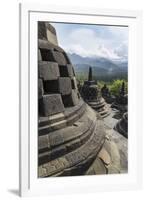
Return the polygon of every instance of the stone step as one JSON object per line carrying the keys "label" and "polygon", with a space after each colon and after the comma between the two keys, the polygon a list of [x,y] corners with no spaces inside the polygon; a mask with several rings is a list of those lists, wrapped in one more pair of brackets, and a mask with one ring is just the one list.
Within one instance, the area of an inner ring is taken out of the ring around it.
{"label": "stone step", "polygon": [[99,109],[105,106],[107,104],[105,102],[99,103],[101,102],[97,103],[99,102],[88,102],[88,103],[91,107]]}
{"label": "stone step", "polygon": [[62,156],[49,162],[39,166],[39,177],[56,176],[64,176],[71,175],[75,173],[77,174],[79,173],[80,174],[84,173],[86,168],[89,168],[89,166],[93,161],[97,155],[105,141],[105,136],[104,125],[102,120],[97,120],[96,127],[96,128],[94,132],[84,145],[82,145],[78,148],[73,151]]}
{"label": "stone step", "polygon": [[107,117],[109,114],[110,116],[110,114],[109,110],[105,110],[101,112],[99,112],[102,117],[103,118]]}
{"label": "stone step", "polygon": [[58,121],[54,123],[48,125],[42,126],[39,127],[39,135],[49,134],[47,133],[60,129],[65,128],[67,126],[71,125],[75,122],[84,114],[86,106],[88,105],[84,104],[80,109],[73,113],[69,113],[71,114],[66,118],[60,121]]}
{"label": "stone step", "polygon": [[67,119],[73,115],[78,112],[81,113],[84,111],[86,104],[82,101],[84,100],[80,100],[79,104],[75,106],[70,108],[66,108],[65,111],[65,112],[57,114],[47,117],[40,117],[39,120],[39,127],[41,127],[47,125],[52,124],[56,122],[58,122],[62,120]]}

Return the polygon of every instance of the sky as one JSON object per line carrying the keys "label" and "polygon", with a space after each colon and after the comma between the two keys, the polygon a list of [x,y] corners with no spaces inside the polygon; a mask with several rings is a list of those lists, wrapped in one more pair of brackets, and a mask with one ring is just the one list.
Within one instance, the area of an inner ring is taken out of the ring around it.
{"label": "sky", "polygon": [[75,53],[83,57],[102,57],[107,58],[113,60],[127,60],[128,56],[128,27],[111,26],[99,25],[76,24],[60,23],[50,23],[55,27],[57,34],[58,42],[59,44],[66,52],[71,53]]}

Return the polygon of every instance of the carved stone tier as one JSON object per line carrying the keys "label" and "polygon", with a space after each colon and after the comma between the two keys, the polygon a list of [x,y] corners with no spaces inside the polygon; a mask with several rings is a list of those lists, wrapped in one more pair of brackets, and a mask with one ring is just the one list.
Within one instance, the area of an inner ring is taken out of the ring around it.
{"label": "carved stone tier", "polygon": [[109,109],[110,109],[108,105],[109,104],[106,104],[105,100],[101,97],[100,97],[96,100],[98,101],[89,101],[87,102],[89,106],[90,106],[94,109],[100,114],[102,118],[104,118],[110,114]]}

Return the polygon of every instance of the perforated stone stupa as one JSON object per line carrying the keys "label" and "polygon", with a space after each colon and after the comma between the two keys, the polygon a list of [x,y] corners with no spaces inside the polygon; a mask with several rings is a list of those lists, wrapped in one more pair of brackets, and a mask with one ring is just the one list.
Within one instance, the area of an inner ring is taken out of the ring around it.
{"label": "perforated stone stupa", "polygon": [[[39,112],[38,131],[38,177],[61,176],[92,174],[96,174],[119,173],[127,171],[127,159],[126,151],[123,152],[122,144],[118,146],[119,142],[114,138],[112,134],[107,134],[105,130],[103,121],[99,114],[97,113],[83,101],[78,91],[77,86],[74,69],[66,53],[62,48],[58,46],[56,32],[53,26],[46,22],[39,22],[38,25],[38,82],[38,108]],[[122,156],[121,158],[120,152],[122,152]]]}
{"label": "perforated stone stupa", "polygon": [[83,86],[81,92],[83,98],[88,104],[89,105],[98,112],[100,113],[100,114],[103,118],[107,116],[108,114],[109,116],[109,107],[106,103],[104,99],[101,95],[101,93],[97,86],[96,82],[92,79],[92,69],[90,66],[89,70],[88,81],[85,81]]}
{"label": "perforated stone stupa", "polygon": [[116,98],[111,107],[115,108],[121,111],[122,112],[127,112],[128,102],[128,94],[126,94],[126,91],[125,82],[123,82],[119,91],[119,95],[116,96]]}

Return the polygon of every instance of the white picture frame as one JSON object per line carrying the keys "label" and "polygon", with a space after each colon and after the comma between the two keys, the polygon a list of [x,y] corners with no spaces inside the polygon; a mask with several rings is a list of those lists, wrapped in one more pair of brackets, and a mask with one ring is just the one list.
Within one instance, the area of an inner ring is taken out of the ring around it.
{"label": "white picture frame", "polygon": [[[20,196],[31,196],[57,194],[61,194],[82,193],[103,191],[120,190],[131,190],[140,188],[142,184],[142,114],[142,101],[141,103],[142,95],[141,87],[142,69],[142,30],[142,15],[140,11],[110,10],[103,10],[96,8],[91,9],[87,8],[69,7],[38,4],[20,4],[19,8],[20,12],[20,49],[20,58],[19,62],[20,66],[20,117],[20,140],[19,138],[20,146],[20,169],[19,173],[20,177],[20,181],[19,185]],[[125,25],[129,27],[129,63],[128,70],[129,90],[128,94],[129,104],[128,110],[129,122],[128,157],[128,174],[110,175],[107,176],[103,175],[97,176],[69,177],[37,179],[37,130],[38,126],[37,111],[37,36],[37,21],[42,21],[73,22],[114,25]]]}

